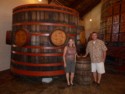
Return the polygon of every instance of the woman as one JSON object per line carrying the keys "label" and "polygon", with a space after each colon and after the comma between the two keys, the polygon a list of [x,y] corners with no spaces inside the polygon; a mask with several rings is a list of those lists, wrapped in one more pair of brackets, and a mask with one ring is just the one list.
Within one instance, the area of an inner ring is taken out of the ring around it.
{"label": "woman", "polygon": [[[77,53],[76,52],[76,48],[75,43],[73,39],[69,39],[68,45],[66,47],[65,45],[63,56],[65,70],[66,74],[67,84],[68,86],[73,85],[74,74],[75,70],[75,62]],[[71,76],[70,74],[71,72]]]}

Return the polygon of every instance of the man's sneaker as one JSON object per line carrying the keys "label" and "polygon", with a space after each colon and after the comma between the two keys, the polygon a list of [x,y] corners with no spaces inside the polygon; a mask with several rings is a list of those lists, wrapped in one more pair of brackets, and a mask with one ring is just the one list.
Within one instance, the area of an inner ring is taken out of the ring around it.
{"label": "man's sneaker", "polygon": [[100,83],[96,83],[96,85],[99,89],[100,86]]}
{"label": "man's sneaker", "polygon": [[94,80],[92,84],[95,84],[93,85],[97,84]]}

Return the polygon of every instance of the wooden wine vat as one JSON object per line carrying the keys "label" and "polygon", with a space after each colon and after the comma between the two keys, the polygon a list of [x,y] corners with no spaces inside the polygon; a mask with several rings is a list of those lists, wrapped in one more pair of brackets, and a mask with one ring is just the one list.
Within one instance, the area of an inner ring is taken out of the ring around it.
{"label": "wooden wine vat", "polygon": [[85,33],[84,26],[80,26],[79,24],[77,34],[77,51],[79,55],[81,55],[85,54],[86,42]]}
{"label": "wooden wine vat", "polygon": [[125,52],[124,47],[125,49],[125,0],[104,0],[102,8],[101,26],[101,33],[103,36],[104,41],[108,42],[107,43],[108,50],[107,53],[108,59],[110,59],[113,64],[111,64],[112,66],[108,68],[111,69],[112,69],[116,71],[120,71],[121,73],[121,69],[123,72],[125,69],[124,67],[125,65],[123,62],[124,60]]}
{"label": "wooden wine vat", "polygon": [[119,45],[124,45],[125,39],[124,35],[125,37],[125,6],[124,8],[125,4],[125,1],[123,0],[104,0],[103,7],[102,5],[102,10],[101,25],[101,34],[103,35],[103,39],[108,43],[109,43],[110,47],[113,43],[117,43]]}
{"label": "wooden wine vat", "polygon": [[[14,8],[13,13],[13,25],[12,36],[13,36],[11,52],[11,70],[14,74],[29,77],[51,77],[64,75],[63,58],[62,60],[63,53],[63,49],[67,42],[68,38],[72,37],[72,38],[76,39],[77,31],[77,26],[79,18],[79,16],[78,12],[70,8],[62,6],[43,4],[31,4],[27,5],[24,5]],[[22,32],[18,33],[16,33],[23,29],[27,31],[30,37],[29,37]],[[24,39],[23,37],[20,38],[18,37],[24,34],[25,35]],[[26,45],[20,45],[20,43],[24,43]],[[56,37],[59,35],[61,37]],[[28,39],[28,42],[25,40]],[[61,42],[60,44],[58,43]]]}
{"label": "wooden wine vat", "polygon": [[78,26],[77,39],[77,45],[81,45],[80,44],[83,46],[85,46],[86,42],[85,33],[84,26]]}

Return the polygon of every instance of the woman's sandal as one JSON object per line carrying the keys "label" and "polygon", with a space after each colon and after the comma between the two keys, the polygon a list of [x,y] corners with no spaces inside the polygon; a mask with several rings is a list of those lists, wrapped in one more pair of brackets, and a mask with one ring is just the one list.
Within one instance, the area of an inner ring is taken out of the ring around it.
{"label": "woman's sandal", "polygon": [[71,82],[71,86],[74,86],[73,82],[72,84]]}
{"label": "woman's sandal", "polygon": [[68,87],[72,84],[69,83],[68,85],[67,83],[67,87]]}

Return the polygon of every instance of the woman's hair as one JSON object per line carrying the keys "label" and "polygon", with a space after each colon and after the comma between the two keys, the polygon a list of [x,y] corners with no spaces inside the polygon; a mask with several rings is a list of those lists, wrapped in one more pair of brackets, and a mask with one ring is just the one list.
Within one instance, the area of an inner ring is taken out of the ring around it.
{"label": "woman's hair", "polygon": [[69,41],[72,40],[73,42],[72,47],[76,47],[75,44],[75,42],[73,38],[69,38],[67,46],[69,47]]}

